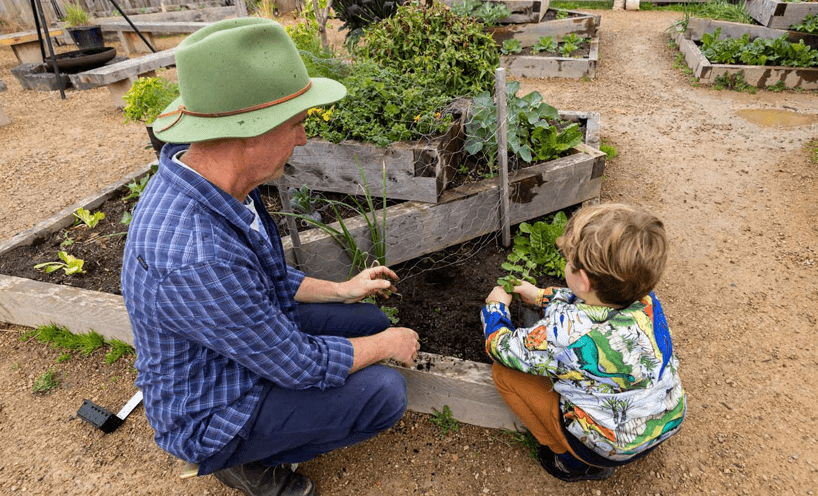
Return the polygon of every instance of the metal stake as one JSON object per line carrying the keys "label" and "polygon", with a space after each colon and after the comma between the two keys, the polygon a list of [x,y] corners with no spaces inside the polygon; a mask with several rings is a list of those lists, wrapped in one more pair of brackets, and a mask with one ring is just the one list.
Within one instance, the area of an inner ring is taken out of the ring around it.
{"label": "metal stake", "polygon": [[[51,58],[52,66],[59,85],[62,100],[66,98],[64,84],[58,67],[56,62],[56,58],[52,44],[50,34],[43,10],[40,0],[31,0],[35,16],[39,15],[41,25],[45,32],[45,37]],[[41,46],[41,52],[42,50],[42,38],[40,38]],[[39,30],[38,28],[38,37],[40,37]],[[43,59],[45,63],[45,57]]]}
{"label": "metal stake", "polygon": [[507,127],[506,88],[505,69],[501,67],[496,69],[495,74],[495,99],[497,107],[497,139],[498,149],[497,151],[500,182],[501,205],[500,206],[500,220],[502,228],[502,245],[507,248],[511,245],[510,229],[509,206],[508,160],[507,145]]}
{"label": "metal stake", "polygon": [[149,49],[154,53],[156,53],[155,49],[147,40],[144,36],[129,18],[122,10],[114,0],[109,0],[110,2],[128,23],[131,27],[137,34]]}

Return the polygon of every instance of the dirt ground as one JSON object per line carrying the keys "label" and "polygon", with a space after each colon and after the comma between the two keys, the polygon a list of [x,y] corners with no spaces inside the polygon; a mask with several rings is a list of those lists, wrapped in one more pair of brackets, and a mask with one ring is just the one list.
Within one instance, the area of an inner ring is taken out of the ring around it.
{"label": "dirt ground", "polygon": [[[442,435],[425,414],[408,413],[398,425],[370,441],[302,464],[299,470],[313,478],[321,495],[426,495],[537,494],[541,495],[814,494],[818,489],[818,439],[813,428],[818,418],[818,394],[811,380],[818,372],[818,353],[813,339],[818,315],[818,279],[816,273],[818,222],[815,145],[818,96],[813,92],[760,92],[755,95],[693,87],[684,73],[672,67],[676,54],[668,46],[663,32],[679,13],[602,11],[599,72],[596,80],[523,80],[522,91],[540,90],[546,101],[560,109],[600,111],[603,137],[620,155],[607,166],[602,200],[642,204],[665,220],[673,247],[668,269],[657,290],[672,328],[683,380],[689,395],[689,412],[682,431],[647,458],[620,469],[609,481],[566,484],[549,477],[509,433],[464,425],[458,433]],[[117,412],[134,392],[135,372],[129,359],[106,365],[101,353],[56,364],[59,352],[36,342],[20,342],[17,328],[6,326],[0,335],[0,494],[216,494],[233,494],[212,477],[180,480],[181,463],[156,448],[140,406],[119,430],[106,436],[75,417],[84,397]],[[0,77],[10,88],[0,95],[0,105],[13,123],[0,128],[0,242],[151,161],[142,125],[125,123],[104,89],[70,93],[65,101],[56,93],[23,92],[8,70],[16,63],[9,49],[0,50]],[[754,124],[741,115],[746,110],[792,110],[814,122],[794,127]],[[34,380],[51,366],[62,384],[48,395],[32,394]]]}

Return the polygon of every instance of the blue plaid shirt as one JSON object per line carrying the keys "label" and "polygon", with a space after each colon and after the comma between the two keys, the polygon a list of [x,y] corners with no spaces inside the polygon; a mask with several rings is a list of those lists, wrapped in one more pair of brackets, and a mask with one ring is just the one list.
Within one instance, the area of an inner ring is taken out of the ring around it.
{"label": "blue plaid shirt", "polygon": [[241,203],[194,172],[172,163],[172,157],[187,145],[165,145],[157,174],[150,180],[137,205],[128,234],[122,270],[122,291],[134,333],[138,374],[136,385],[143,390],[145,411],[159,447],[182,459],[197,463],[216,453],[240,433],[259,402],[262,391],[269,385],[288,389],[329,388],[343,385],[353,362],[353,347],[346,338],[308,335],[300,332],[294,296],[305,274],[287,267],[278,231],[255,189],[251,194],[268,237],[251,228],[255,216]]}

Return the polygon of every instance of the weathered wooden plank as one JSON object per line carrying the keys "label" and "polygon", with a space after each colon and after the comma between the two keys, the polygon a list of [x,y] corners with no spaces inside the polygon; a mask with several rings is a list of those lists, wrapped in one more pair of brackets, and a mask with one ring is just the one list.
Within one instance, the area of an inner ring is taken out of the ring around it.
{"label": "weathered wooden plank", "polygon": [[793,24],[801,23],[807,16],[811,15],[818,14],[818,3],[812,2],[784,2],[776,0],[748,0],[746,8],[750,16],[763,26],[776,29],[788,29]]}
{"label": "weathered wooden plank", "polygon": [[429,142],[395,143],[386,148],[379,148],[371,144],[351,141],[334,144],[318,138],[311,138],[304,147],[296,147],[285,169],[284,179],[287,185],[298,187],[305,185],[314,190],[353,194],[363,194],[364,190],[359,167],[363,170],[367,185],[374,196],[380,196],[382,191],[384,168],[386,173],[387,198],[436,202],[445,184],[445,177],[442,167],[445,161],[439,148],[440,139]]}
{"label": "weathered wooden plank", "polygon": [[773,39],[781,37],[783,35],[787,35],[790,42],[798,43],[799,40],[803,39],[804,43],[812,47],[818,47],[818,36],[807,33],[803,33],[782,29],[774,29],[760,26],[701,18],[690,18],[687,27],[685,36],[696,41],[700,40],[704,33],[714,34],[717,29],[721,29],[720,38],[739,38],[745,34],[749,34],[751,39],[759,38],[766,39]]}
{"label": "weathered wooden plank", "polygon": [[491,365],[423,352],[418,352],[417,366],[404,367],[391,362],[385,364],[398,370],[406,379],[409,399],[409,409],[417,412],[434,414],[434,409],[442,411],[444,406],[449,406],[453,417],[462,422],[485,427],[506,429],[516,431],[523,428],[524,424],[508,407],[494,386],[491,374]]}
{"label": "weathered wooden plank", "polygon": [[[183,34],[192,33],[210,24],[207,22],[174,22],[144,21],[132,22],[140,32],[158,34]],[[130,32],[134,31],[133,27],[127,22],[123,20],[109,20],[102,22],[98,22],[103,31],[110,32],[126,31]]]}
{"label": "weathered wooden plank", "polygon": [[511,74],[518,77],[535,78],[557,77],[564,78],[595,78],[597,72],[598,56],[598,38],[593,38],[590,43],[590,50],[588,58],[554,57],[531,55],[507,55],[501,56],[500,61],[501,66],[507,68]]}
{"label": "weathered wooden plank", "polygon": [[[443,193],[438,204],[407,202],[386,208],[386,263],[394,264],[428,254],[499,229],[498,217],[499,205],[499,180],[495,178],[464,186]],[[509,178],[511,190],[510,218],[512,223],[519,223],[599,196],[606,154],[583,144],[577,148],[583,152],[520,170]],[[302,262],[309,276],[332,280],[345,280],[351,272],[350,259],[337,242],[321,230],[313,229],[300,234],[302,249]],[[372,253],[372,243],[366,223],[361,217],[345,220],[345,224],[361,250]],[[294,263],[294,253],[288,236],[283,241],[288,261]],[[340,230],[338,222],[330,226]],[[379,211],[376,218],[381,219],[383,213]]]}
{"label": "weathered wooden plank", "polygon": [[535,45],[541,37],[551,36],[556,41],[561,41],[565,35],[573,33],[581,37],[588,38],[595,38],[601,23],[601,15],[593,15],[585,13],[572,11],[564,11],[575,17],[545,21],[537,23],[500,25],[492,29],[491,34],[495,42],[500,45],[507,39],[516,39],[521,42],[524,49]]}
{"label": "weathered wooden plank", "polygon": [[63,209],[45,220],[26,230],[21,232],[4,242],[0,244],[0,256],[20,246],[31,245],[60,230],[71,225],[75,220],[73,213],[79,208],[91,210],[97,207],[112,196],[117,190],[134,180],[143,177],[156,162],[149,164],[92,194],[76,203]]}
{"label": "weathered wooden plank", "polygon": [[160,68],[175,65],[175,55],[176,47],[166,50],[108,65],[98,68],[70,75],[71,82],[77,89],[88,89],[111,84],[124,80],[132,79]]}
{"label": "weathered wooden plank", "polygon": [[108,338],[114,338],[133,344],[132,332],[122,297],[112,294],[85,290],[62,285],[46,283],[4,275],[0,275],[0,321],[14,324],[34,327],[51,323],[63,326],[76,333],[93,330]]}

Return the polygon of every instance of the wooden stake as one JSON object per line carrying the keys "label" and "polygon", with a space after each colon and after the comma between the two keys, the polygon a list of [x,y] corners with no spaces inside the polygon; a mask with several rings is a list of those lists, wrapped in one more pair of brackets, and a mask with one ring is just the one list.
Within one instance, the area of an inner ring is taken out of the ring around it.
{"label": "wooden stake", "polygon": [[506,91],[505,68],[500,67],[495,70],[495,99],[497,107],[497,154],[500,182],[500,194],[501,198],[500,207],[500,221],[502,229],[502,245],[507,248],[511,245],[510,230],[509,204],[508,158],[507,149],[507,126]]}
{"label": "wooden stake", "polygon": [[[286,215],[286,220],[290,234],[295,262],[296,268],[303,271],[303,262],[302,247],[295,218],[290,215]],[[287,183],[282,179],[272,182],[276,185],[282,205],[282,209],[285,213],[292,214],[293,212],[289,196]]]}

